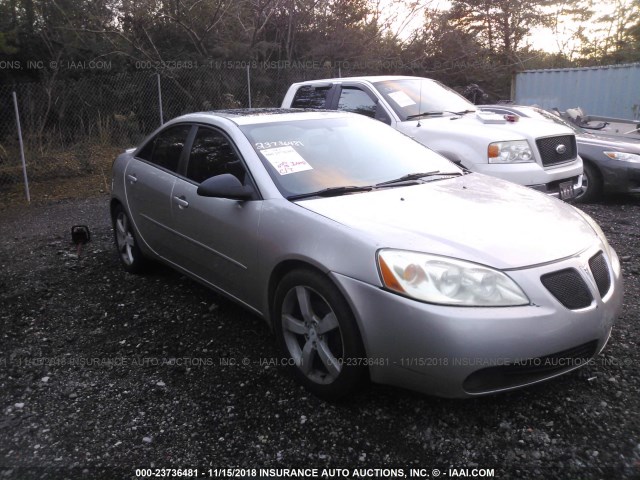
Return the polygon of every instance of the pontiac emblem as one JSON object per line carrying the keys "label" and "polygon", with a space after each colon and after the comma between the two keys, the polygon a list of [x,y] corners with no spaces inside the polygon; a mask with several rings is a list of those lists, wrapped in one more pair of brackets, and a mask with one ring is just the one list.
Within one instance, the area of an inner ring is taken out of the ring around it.
{"label": "pontiac emblem", "polygon": [[567,152],[567,147],[563,144],[559,144],[555,149],[558,154],[561,155]]}

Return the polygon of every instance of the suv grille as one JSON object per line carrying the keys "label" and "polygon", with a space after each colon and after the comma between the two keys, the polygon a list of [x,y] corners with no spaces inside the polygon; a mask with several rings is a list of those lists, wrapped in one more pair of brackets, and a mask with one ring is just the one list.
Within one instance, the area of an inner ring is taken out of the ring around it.
{"label": "suv grille", "polygon": [[609,290],[611,285],[611,281],[606,261],[603,253],[599,252],[589,260],[589,266],[599,291],[601,297],[605,296]]}
{"label": "suv grille", "polygon": [[[543,166],[549,166],[573,160],[576,156],[577,149],[576,144],[576,140],[574,135],[563,135],[565,136],[560,136],[540,138],[535,141],[539,150]],[[564,149],[560,147],[564,145]]]}
{"label": "suv grille", "polygon": [[572,268],[562,270],[546,274],[541,277],[541,282],[558,301],[568,309],[574,310],[588,307],[591,303],[593,298],[588,288],[580,274]]}

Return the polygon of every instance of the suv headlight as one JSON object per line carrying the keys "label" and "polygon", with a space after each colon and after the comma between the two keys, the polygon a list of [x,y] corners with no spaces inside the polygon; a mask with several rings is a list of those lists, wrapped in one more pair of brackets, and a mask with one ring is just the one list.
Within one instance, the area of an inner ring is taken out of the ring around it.
{"label": "suv headlight", "polygon": [[605,151],[603,153],[612,159],[622,161],[636,163],[640,163],[640,155],[631,153],[619,152],[609,152]]}
{"label": "suv headlight", "polygon": [[535,162],[534,156],[529,144],[526,140],[517,140],[513,141],[496,142],[489,144],[488,151],[488,159],[489,163],[496,163],[500,164],[505,163],[526,163]]}
{"label": "suv headlight", "polygon": [[386,288],[411,298],[430,303],[457,306],[516,306],[530,304],[529,300],[517,284],[503,272],[478,264],[446,257],[407,251],[384,249],[378,252],[378,264],[383,284]]}

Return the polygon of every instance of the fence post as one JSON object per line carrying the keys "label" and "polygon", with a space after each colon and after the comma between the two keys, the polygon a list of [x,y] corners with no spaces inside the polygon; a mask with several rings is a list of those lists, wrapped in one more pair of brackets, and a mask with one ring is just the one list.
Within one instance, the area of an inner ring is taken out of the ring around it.
{"label": "fence post", "polygon": [[13,90],[12,94],[15,112],[17,131],[18,131],[18,135],[23,174],[25,186],[25,191],[28,203],[30,203],[30,193],[27,173],[26,166],[26,162],[24,152],[24,148],[20,121],[18,105],[16,92]]}
{"label": "fence post", "polygon": [[252,108],[251,96],[250,77],[250,67],[248,64],[246,68],[247,72],[247,78],[248,98],[248,107],[251,108]]}
{"label": "fence post", "polygon": [[163,111],[162,99],[161,84],[161,78],[159,73],[157,73],[157,80],[158,100],[159,108],[160,124],[162,125],[164,124]]}

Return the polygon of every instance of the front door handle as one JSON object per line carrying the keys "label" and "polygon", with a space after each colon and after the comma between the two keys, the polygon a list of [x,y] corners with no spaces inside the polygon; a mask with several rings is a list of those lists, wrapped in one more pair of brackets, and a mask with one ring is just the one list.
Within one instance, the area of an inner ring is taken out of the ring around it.
{"label": "front door handle", "polygon": [[135,174],[128,174],[127,176],[128,180],[132,183],[136,183],[137,182],[137,178]]}
{"label": "front door handle", "polygon": [[173,197],[175,202],[181,210],[182,209],[187,208],[189,205],[189,203],[184,196],[175,196]]}

